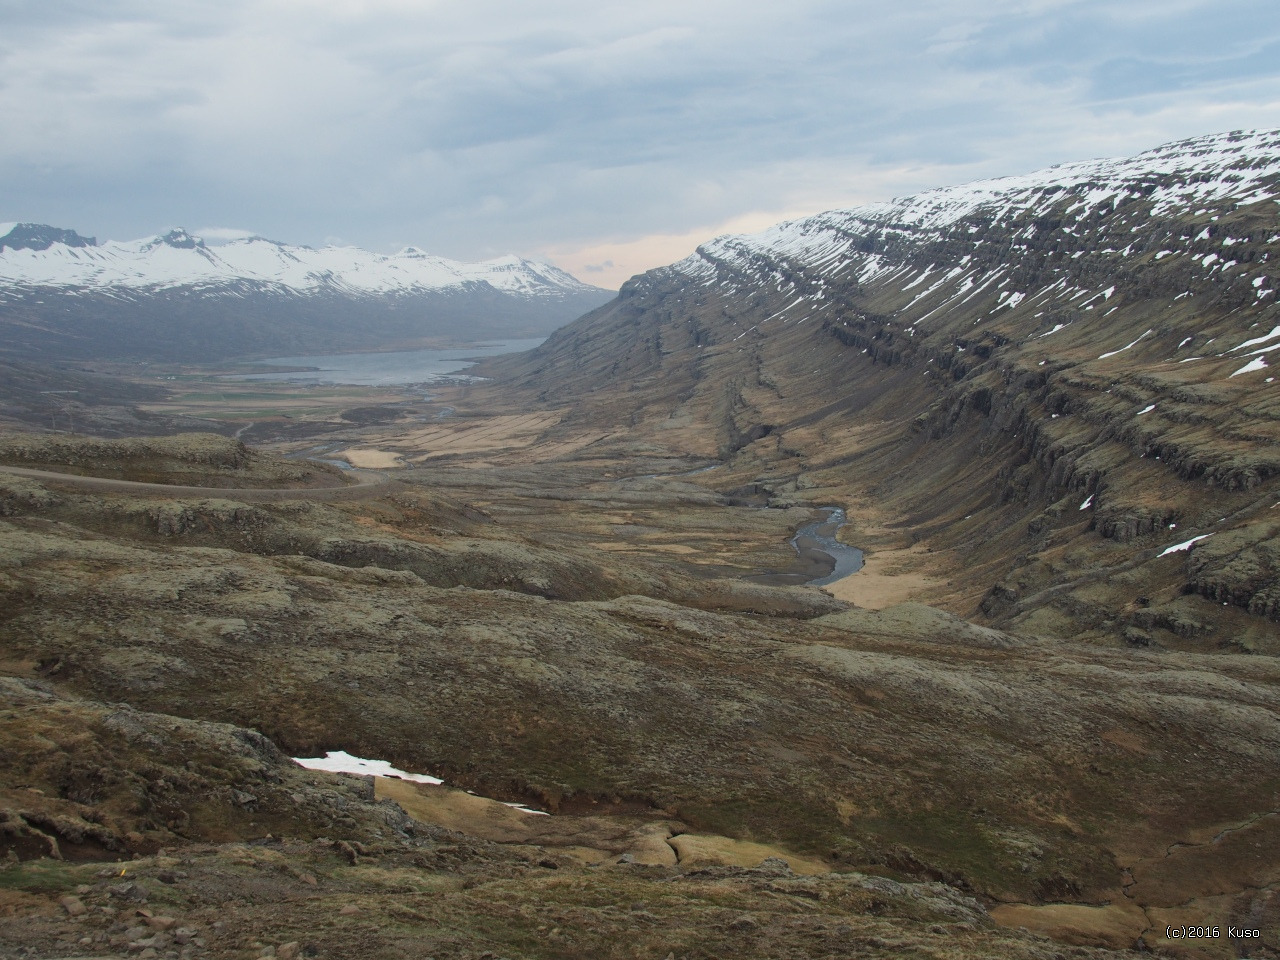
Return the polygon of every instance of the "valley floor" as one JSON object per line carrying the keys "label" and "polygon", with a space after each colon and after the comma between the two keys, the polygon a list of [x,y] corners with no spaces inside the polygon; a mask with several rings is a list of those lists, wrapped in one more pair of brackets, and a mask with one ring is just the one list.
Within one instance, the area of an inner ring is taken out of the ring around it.
{"label": "valley floor", "polygon": [[[891,498],[830,465],[879,443],[874,424],[836,440],[797,427],[788,437],[805,469],[780,470],[776,442],[724,455],[696,424],[675,419],[638,428],[479,384],[401,393],[254,387],[255,395],[208,400],[198,377],[129,414],[199,419],[224,437],[102,440],[15,432],[0,437],[0,463],[42,473],[0,472],[0,836],[10,855],[0,874],[0,952],[17,957],[675,957],[1104,957],[1151,950],[1187,957],[1280,956],[1280,667],[1274,657],[979,624],[989,567],[912,522]],[[797,557],[787,540],[829,503],[849,510],[843,538],[867,550],[867,568],[822,590],[759,582],[782,575],[823,576],[822,562]],[[306,771],[287,759],[341,749],[444,778],[445,787]],[[1220,931],[1210,938],[1176,938],[1175,928],[1203,924]],[[61,472],[108,477],[108,487],[55,478]],[[332,461],[378,473],[367,488]],[[552,815],[527,815],[497,801],[525,802]]]}

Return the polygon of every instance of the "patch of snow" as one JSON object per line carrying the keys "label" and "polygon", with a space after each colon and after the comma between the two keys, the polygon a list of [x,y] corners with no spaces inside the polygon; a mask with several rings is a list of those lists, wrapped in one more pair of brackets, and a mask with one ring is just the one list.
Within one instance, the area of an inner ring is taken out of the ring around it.
{"label": "patch of snow", "polygon": [[1265,343],[1280,337],[1280,326],[1275,326],[1270,333],[1244,342],[1235,347],[1230,349],[1228,353],[1245,349],[1245,348]]}
{"label": "patch of snow", "polygon": [[1267,368],[1267,364],[1264,357],[1257,357],[1244,366],[1232,373],[1229,378],[1231,378],[1246,373],[1259,371]]}
{"label": "patch of snow", "polygon": [[1092,504],[1094,499],[1094,495],[1090,494],[1080,505],[1078,509],[1082,511],[1089,508]]}
{"label": "patch of snow", "polygon": [[1146,414],[1154,410],[1157,405],[1153,403],[1138,411],[1137,416],[1141,416]]}
{"label": "patch of snow", "polygon": [[[328,751],[324,758],[292,758],[294,762],[305,768],[327,772],[352,774],[400,779],[412,782],[436,785],[442,785],[444,780],[426,775],[408,773],[393,767],[387,761],[358,758],[343,751]],[[499,801],[505,805],[528,814],[539,815],[550,815],[543,811],[529,808],[518,803]]]}
{"label": "patch of snow", "polygon": [[1188,551],[1194,544],[1208,538],[1214,534],[1210,534],[1200,535],[1178,544],[1166,548],[1159,556],[1162,557],[1178,552]]}
{"label": "patch of snow", "polygon": [[499,801],[505,805],[524,813],[528,814],[544,816],[551,816],[548,812],[527,807],[515,802],[511,802]]}
{"label": "patch of snow", "polygon": [[904,292],[913,288],[923,282],[934,270],[934,265],[930,264],[917,278],[906,285],[902,290]]}
{"label": "patch of snow", "polygon": [[1108,358],[1130,349],[1143,339],[1154,332],[1149,328],[1145,333],[1127,345],[1116,350],[1104,353],[1098,357],[1099,360]]}
{"label": "patch of snow", "polygon": [[414,782],[440,785],[444,780],[426,775],[408,773],[393,767],[388,761],[362,759],[341,751],[329,751],[324,758],[291,758],[303,768],[332,772],[396,778]]}

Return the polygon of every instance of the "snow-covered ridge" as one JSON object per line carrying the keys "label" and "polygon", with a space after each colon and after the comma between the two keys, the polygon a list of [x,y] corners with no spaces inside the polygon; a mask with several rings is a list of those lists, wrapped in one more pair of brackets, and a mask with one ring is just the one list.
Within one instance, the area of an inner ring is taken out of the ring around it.
{"label": "snow-covered ridge", "polygon": [[1126,199],[1148,198],[1152,216],[1164,216],[1183,211],[1195,213],[1206,207],[1232,201],[1240,205],[1280,198],[1280,130],[1220,134],[1171,143],[1129,158],[1093,160],[1064,164],[1028,174],[941,188],[905,198],[824,213],[804,219],[780,223],[757,235],[719,237],[701,246],[698,252],[670,268],[687,276],[706,280],[715,275],[714,262],[740,262],[754,255],[782,258],[815,267],[849,252],[852,239],[883,228],[907,230],[925,239],[976,215],[994,225],[1016,218],[1046,214],[1067,201],[1064,212],[1075,223],[1104,205],[1113,209]]}
{"label": "snow-covered ridge", "polygon": [[55,241],[43,249],[6,246],[4,240],[29,224],[2,224],[0,235],[0,289],[31,287],[162,289],[180,287],[215,287],[247,281],[282,286],[299,293],[327,291],[375,295],[440,291],[482,283],[507,294],[538,297],[555,296],[595,289],[550,265],[512,256],[476,263],[466,263],[429,255],[411,246],[393,255],[381,255],[352,247],[312,248],[282,244],[256,236],[213,247],[181,230],[133,241],[110,241],[77,246]]}

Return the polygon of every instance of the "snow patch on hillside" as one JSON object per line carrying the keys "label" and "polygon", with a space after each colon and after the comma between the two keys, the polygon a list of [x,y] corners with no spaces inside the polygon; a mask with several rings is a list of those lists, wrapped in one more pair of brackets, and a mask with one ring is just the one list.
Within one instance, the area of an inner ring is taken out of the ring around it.
{"label": "snow patch on hillside", "polygon": [[965,220],[979,217],[994,225],[1016,217],[1047,214],[1066,203],[1065,213],[1076,221],[1103,207],[1112,212],[1127,202],[1147,198],[1151,216],[1158,217],[1233,200],[1240,206],[1280,195],[1280,130],[1215,135],[1165,145],[1130,158],[1094,160],[1063,164],[1032,173],[936,189],[910,197],[823,213],[800,220],[783,222],[753,236],[723,236],[704,244],[694,255],[672,266],[676,272],[696,278],[707,277],[707,260],[742,265],[761,255],[813,266],[875,255],[857,250],[860,238],[897,233],[922,241]]}

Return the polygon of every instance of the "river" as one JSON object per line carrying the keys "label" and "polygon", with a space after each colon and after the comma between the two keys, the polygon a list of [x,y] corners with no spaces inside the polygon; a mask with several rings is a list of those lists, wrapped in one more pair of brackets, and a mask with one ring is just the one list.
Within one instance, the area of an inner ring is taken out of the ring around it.
{"label": "river", "polygon": [[820,586],[831,584],[861,569],[864,562],[864,555],[861,549],[841,543],[837,538],[838,530],[847,523],[847,516],[842,508],[834,506],[821,508],[825,515],[822,519],[802,526],[789,541],[801,558],[811,558],[813,554],[822,554],[834,562],[834,567],[830,573],[824,576],[806,581],[807,585]]}

